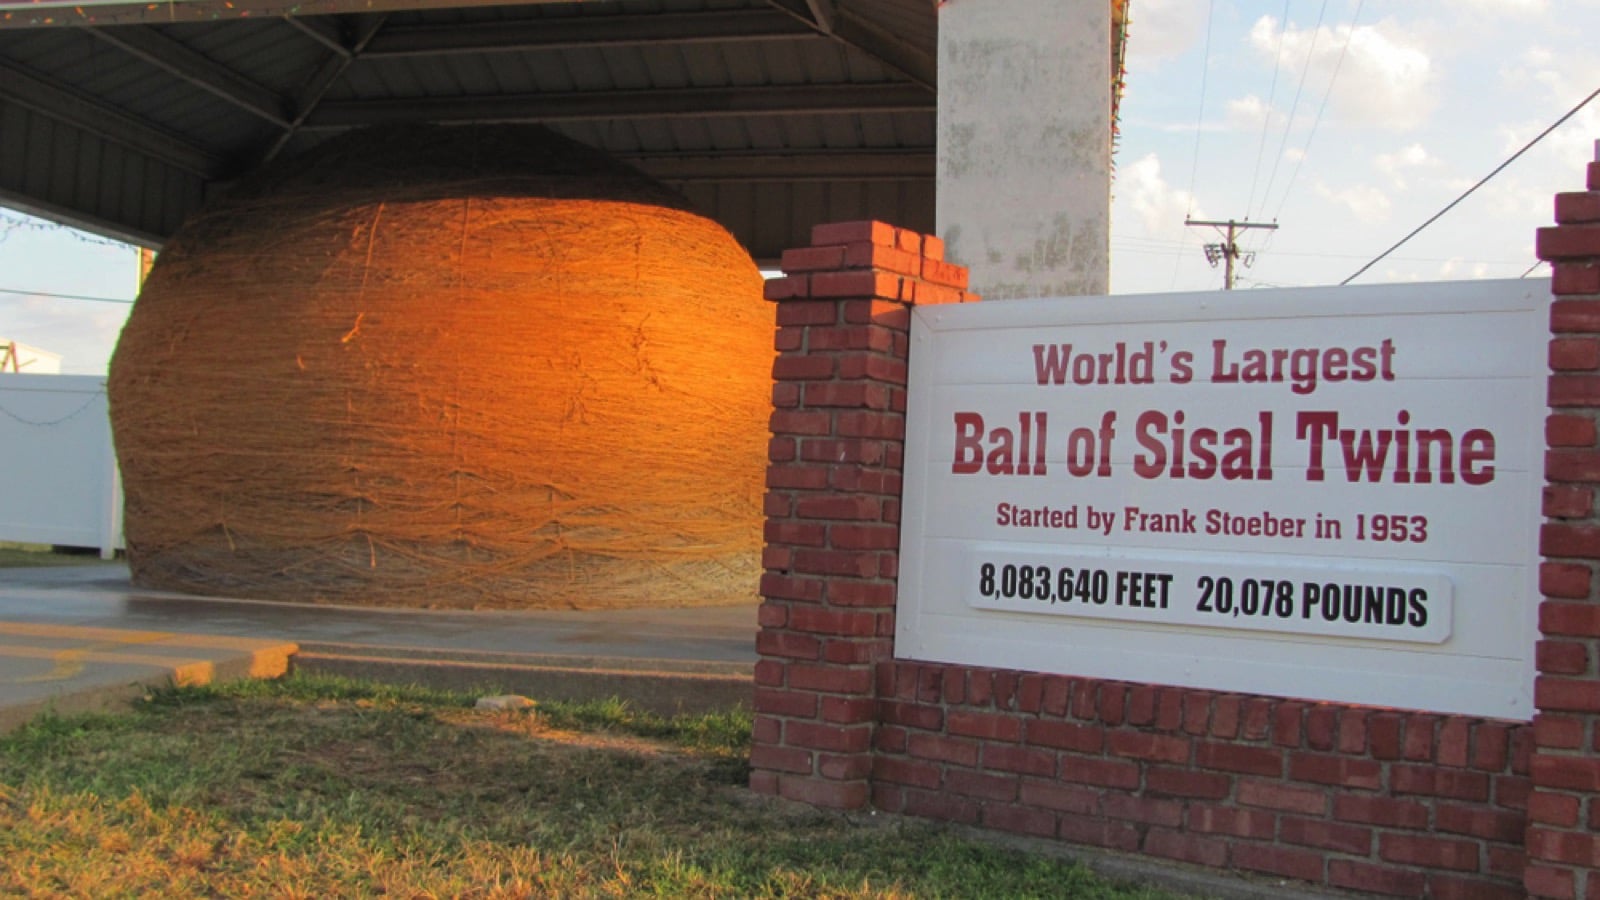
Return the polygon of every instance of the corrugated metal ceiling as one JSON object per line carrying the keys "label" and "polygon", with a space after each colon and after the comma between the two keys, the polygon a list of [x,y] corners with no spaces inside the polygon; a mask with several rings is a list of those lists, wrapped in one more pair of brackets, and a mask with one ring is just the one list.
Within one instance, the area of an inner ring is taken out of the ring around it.
{"label": "corrugated metal ceiling", "polygon": [[200,0],[156,5],[14,6],[0,16],[0,158],[47,175],[0,168],[0,201],[153,243],[165,239],[202,196],[277,155],[301,151],[346,128],[383,122],[540,122],[627,160],[680,187],[764,259],[804,240],[811,223],[872,216],[931,231],[933,205],[936,14],[934,0],[615,0],[474,5],[438,0],[311,0],[289,16],[283,2]]}

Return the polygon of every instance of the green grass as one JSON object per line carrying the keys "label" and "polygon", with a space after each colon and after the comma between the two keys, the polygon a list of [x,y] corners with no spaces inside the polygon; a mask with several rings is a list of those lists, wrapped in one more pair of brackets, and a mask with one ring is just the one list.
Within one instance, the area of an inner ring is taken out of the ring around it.
{"label": "green grass", "polygon": [[739,712],[663,720],[618,703],[542,704],[533,712],[479,712],[469,695],[293,676],[285,680],[156,692],[132,714],[44,719],[0,740],[0,896],[162,896],[689,897],[1031,897],[1154,900],[1159,892],[1108,884],[1078,865],[963,839],[935,825],[905,821],[880,824],[751,795],[744,787],[750,718]]}

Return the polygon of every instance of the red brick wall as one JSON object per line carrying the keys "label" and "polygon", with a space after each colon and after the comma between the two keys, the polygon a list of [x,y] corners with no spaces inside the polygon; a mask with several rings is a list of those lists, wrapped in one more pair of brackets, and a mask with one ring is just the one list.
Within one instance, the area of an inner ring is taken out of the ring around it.
{"label": "red brick wall", "polygon": [[877,808],[1222,868],[1233,868],[1406,897],[1522,897],[1523,840],[1532,729],[1513,723],[1091,679],[936,664],[893,662],[879,666],[881,724],[876,735],[871,800]]}
{"label": "red brick wall", "polygon": [[767,282],[767,299],[777,301],[777,330],[766,503],[766,540],[756,679],[752,788],[836,808],[857,808],[868,802],[872,744],[877,726],[876,665],[892,657],[910,306],[978,299],[966,293],[966,271],[944,262],[941,241],[875,221],[817,226],[811,247],[786,251],[782,263],[786,277]]}
{"label": "red brick wall", "polygon": [[757,688],[751,788],[834,808],[878,809],[1394,896],[1454,898],[1540,897],[1600,900],[1600,731],[1594,724],[1600,709],[1600,606],[1593,576],[1600,549],[1593,490],[1600,481],[1600,168],[1590,167],[1590,191],[1557,198],[1557,227],[1540,231],[1540,254],[1555,265],[1548,460],[1536,720],[1523,723],[892,659],[909,309],[915,304],[970,301],[964,271],[943,261],[939,241],[871,221],[818,227],[811,246],[784,255],[784,278],[768,282],[778,321]]}
{"label": "red brick wall", "polygon": [[1595,515],[1594,490],[1600,479],[1600,453],[1596,439],[1596,412],[1600,405],[1600,163],[1589,164],[1586,191],[1558,194],[1555,201],[1556,226],[1538,232],[1538,255],[1553,265],[1549,400],[1552,411],[1546,426],[1547,449],[1540,582],[1545,598],[1540,610],[1541,640],[1536,649],[1537,669],[1534,730],[1538,743],[1532,762],[1534,790],[1530,798],[1526,882],[1529,893],[1537,897],[1600,899],[1600,749],[1600,675],[1596,672],[1600,641],[1600,609],[1593,576],[1600,549],[1600,522]]}

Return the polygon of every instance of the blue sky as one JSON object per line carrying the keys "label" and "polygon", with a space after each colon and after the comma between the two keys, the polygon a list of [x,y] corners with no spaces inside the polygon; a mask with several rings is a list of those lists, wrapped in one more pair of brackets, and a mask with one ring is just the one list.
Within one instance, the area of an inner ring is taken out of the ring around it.
{"label": "blue sky", "polygon": [[[1279,223],[1278,232],[1250,231],[1240,244],[1256,261],[1239,275],[1239,288],[1339,283],[1443,207],[1600,86],[1600,59],[1590,49],[1600,10],[1595,0],[1453,0],[1449,3],[1354,0],[1247,2],[1195,0],[1133,0],[1122,139],[1118,155],[1112,219],[1112,291],[1117,293],[1217,288],[1223,276],[1208,266],[1200,245],[1219,238],[1212,230],[1183,227],[1185,217]],[[1600,101],[1594,102],[1442,219],[1361,277],[1356,283],[1522,276],[1533,264],[1534,229],[1550,223],[1552,193],[1580,189],[1600,131]]]}
{"label": "blue sky", "polygon": [[[1238,289],[1338,283],[1439,210],[1600,85],[1600,57],[1588,46],[1600,31],[1600,0],[1288,0],[1132,0],[1127,84],[1112,209],[1111,281],[1114,294],[1219,289],[1223,275],[1206,263],[1201,245],[1219,240],[1213,231],[1183,226],[1184,217],[1278,222],[1278,232],[1246,232],[1240,243],[1255,262],[1240,272]],[[1599,99],[1461,205],[1357,281],[1362,283],[1520,276],[1533,266],[1534,229],[1550,223],[1552,193],[1580,189],[1600,131]],[[0,221],[0,290],[0,335],[62,354],[64,373],[103,373],[127,305],[14,293],[27,291],[131,299],[138,267],[135,251],[75,237],[61,229],[18,227],[12,215]]]}
{"label": "blue sky", "polygon": [[[8,212],[0,220],[0,340],[13,340],[61,355],[61,371],[66,374],[104,374],[111,352],[137,290],[138,256],[136,249]],[[60,294],[125,301],[120,303],[53,297],[46,294]]]}

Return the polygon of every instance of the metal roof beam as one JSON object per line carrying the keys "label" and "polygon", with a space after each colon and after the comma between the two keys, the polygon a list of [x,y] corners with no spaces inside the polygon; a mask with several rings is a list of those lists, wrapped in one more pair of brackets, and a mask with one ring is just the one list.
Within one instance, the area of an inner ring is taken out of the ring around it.
{"label": "metal roof beam", "polygon": [[723,41],[793,40],[817,36],[815,31],[781,13],[764,9],[727,12],[563,17],[531,20],[442,25],[389,26],[371,42],[365,54],[368,58],[461,53],[523,51],[608,46],[701,43]]}
{"label": "metal roof beam", "polygon": [[144,154],[159,161],[210,179],[220,177],[227,169],[222,158],[161,129],[150,125],[100,100],[69,86],[4,63],[0,63],[0,97],[107,140]]}
{"label": "metal roof beam", "polygon": [[361,18],[355,29],[350,46],[337,45],[337,50],[328,56],[303,86],[295,102],[295,118],[289,127],[262,153],[260,164],[268,163],[278,155],[316,110],[327,93],[363,52],[388,19],[386,13]]}
{"label": "metal roof beam", "polygon": [[92,35],[124,51],[281,128],[288,128],[290,124],[282,98],[224,66],[149,27],[134,27],[86,28]]}
{"label": "metal roof beam", "polygon": [[8,16],[0,17],[0,30],[12,28],[62,27],[145,24],[208,23],[231,20],[345,14],[370,14],[409,10],[429,10],[479,7],[571,3],[575,0],[168,0],[161,2],[142,0],[32,0],[7,5]]}
{"label": "metal roof beam", "polygon": [[837,10],[834,17],[833,36],[864,52],[930,90],[937,90],[937,61],[935,56],[868,21],[850,14],[845,10]]}
{"label": "metal roof beam", "polygon": [[837,11],[832,0],[805,0],[814,21],[824,32],[832,34],[834,30],[835,19]]}
{"label": "metal roof beam", "polygon": [[336,54],[348,57],[352,55],[342,42],[340,29],[328,20],[328,17],[313,16],[287,15],[282,18],[289,25]]}
{"label": "metal roof beam", "polygon": [[936,167],[934,147],[888,150],[816,151],[757,153],[747,151],[734,153],[692,152],[653,154],[617,154],[618,158],[661,180],[673,182],[776,182],[848,180],[855,181],[920,181],[934,179]]}
{"label": "metal roof beam", "polygon": [[44,201],[38,198],[0,188],[0,203],[10,209],[70,226],[76,229],[131,244],[158,250],[168,236],[139,228],[129,223],[115,222],[90,212],[74,209]]}
{"label": "metal roof beam", "polygon": [[934,94],[917,86],[904,84],[864,85],[837,84],[760,87],[707,88],[447,97],[398,98],[390,100],[325,102],[305,123],[306,128],[344,128],[394,122],[485,123],[581,121],[623,118],[694,118],[736,116],[773,116],[884,112],[933,112],[937,108]]}
{"label": "metal roof beam", "polygon": [[768,5],[817,31],[869,56],[929,90],[937,90],[937,61],[934,55],[854,15],[833,0],[766,0]]}

